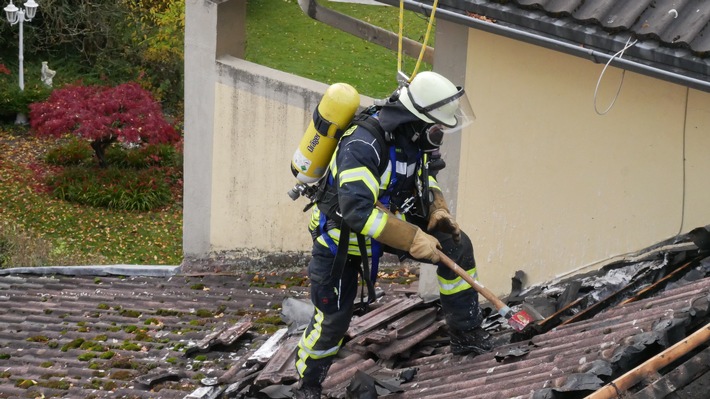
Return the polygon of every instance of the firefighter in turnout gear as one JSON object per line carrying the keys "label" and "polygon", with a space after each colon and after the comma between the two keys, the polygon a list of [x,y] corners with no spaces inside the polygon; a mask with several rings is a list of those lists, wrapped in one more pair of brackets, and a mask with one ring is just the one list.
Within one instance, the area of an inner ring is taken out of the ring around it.
{"label": "firefighter in turnout gear", "polygon": [[[313,208],[309,229],[313,238],[312,258],[308,266],[311,299],[315,307],[314,315],[299,341],[296,367],[301,379],[299,387],[294,393],[296,398],[321,398],[321,385],[349,327],[359,289],[359,275],[369,288],[368,301],[374,301],[373,285],[380,255],[384,252],[397,254],[401,259],[408,258],[435,264],[440,262],[439,251],[443,252],[475,278],[476,268],[472,243],[449,212],[443,194],[435,178],[435,170],[443,163],[438,150],[446,133],[460,129],[472,120],[473,114],[463,90],[436,72],[421,72],[385,100],[369,108],[358,116],[340,140],[330,163],[323,194]],[[452,351],[456,354],[482,353],[491,349],[489,336],[480,326],[482,319],[477,292],[451,269],[439,263],[437,270],[440,292],[440,300],[451,338]]]}

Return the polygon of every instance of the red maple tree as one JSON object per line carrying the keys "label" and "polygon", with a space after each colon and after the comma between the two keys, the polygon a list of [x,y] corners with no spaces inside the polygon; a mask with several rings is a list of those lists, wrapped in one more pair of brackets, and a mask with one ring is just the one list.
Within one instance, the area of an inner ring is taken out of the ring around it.
{"label": "red maple tree", "polygon": [[106,167],[105,151],[114,141],[139,145],[150,143],[174,143],[180,139],[179,133],[165,119],[160,105],[149,92],[136,83],[132,82],[112,87],[71,85],[53,91],[46,101],[30,104],[30,125],[37,136],[56,137],[69,133],[90,141],[100,166]]}

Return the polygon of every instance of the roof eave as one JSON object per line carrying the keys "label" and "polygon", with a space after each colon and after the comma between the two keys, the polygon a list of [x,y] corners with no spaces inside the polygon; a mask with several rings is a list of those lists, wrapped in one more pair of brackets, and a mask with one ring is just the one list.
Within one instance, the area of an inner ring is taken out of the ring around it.
{"label": "roof eave", "polygon": [[[652,40],[639,41],[623,53],[622,58],[615,54],[633,39],[629,33],[610,34],[594,26],[584,26],[561,19],[553,19],[542,13],[527,15],[531,26],[543,26],[556,31],[557,35],[503,21],[506,15],[517,11],[506,5],[482,6],[467,2],[470,6],[468,10],[453,9],[443,6],[436,7],[436,17],[473,28],[590,60],[596,63],[608,64],[627,70],[703,91],[710,92],[710,62],[694,55],[689,50],[664,48]],[[404,0],[404,4],[407,9],[427,15],[431,14],[432,6],[424,1]],[[584,42],[584,38],[595,34],[597,44],[603,43],[605,48],[596,48]],[[400,0],[377,0],[396,7],[400,4]],[[467,13],[474,13],[496,20],[491,22]],[[563,39],[560,34],[567,37],[580,38],[579,42]]]}

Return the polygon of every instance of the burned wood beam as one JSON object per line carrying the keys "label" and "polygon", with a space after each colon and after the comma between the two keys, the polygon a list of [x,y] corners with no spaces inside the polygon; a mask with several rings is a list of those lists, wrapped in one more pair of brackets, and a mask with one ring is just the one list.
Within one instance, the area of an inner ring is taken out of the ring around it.
{"label": "burned wood beam", "polygon": [[346,348],[362,355],[369,353],[368,345],[372,344],[383,345],[394,342],[399,339],[405,338],[414,334],[430,326],[436,320],[437,310],[434,306],[419,310],[415,310],[389,323],[386,327],[359,335],[347,342]]}
{"label": "burned wood beam", "polygon": [[349,381],[355,374],[358,370],[365,371],[375,366],[375,361],[372,359],[366,359],[366,360],[351,364],[347,368],[343,369],[336,373],[328,373],[332,375],[326,379],[323,384],[323,389],[326,390],[334,389],[339,386]]}
{"label": "burned wood beam", "polygon": [[670,364],[699,346],[710,340],[710,323],[709,323],[685,339],[679,342],[643,363],[632,370],[616,379],[611,383],[605,386],[591,394],[585,399],[609,399],[618,397],[620,393],[625,391],[632,387],[648,375]]}
{"label": "burned wood beam", "polygon": [[678,367],[630,397],[629,399],[659,399],[664,398],[670,394],[681,389],[696,379],[710,370],[710,348],[707,348],[688,360]]}
{"label": "burned wood beam", "polygon": [[224,392],[225,388],[218,386],[208,386],[204,387],[200,387],[196,389],[191,393],[185,396],[184,399],[215,399],[219,398],[222,393]]}
{"label": "burned wood beam", "polygon": [[658,291],[664,287],[671,280],[675,277],[684,272],[692,266],[695,266],[700,258],[700,257],[687,262],[670,273],[661,279],[649,286],[637,292],[636,295],[621,302],[618,306],[624,305],[628,303],[634,302],[644,298]]}
{"label": "burned wood beam", "polygon": [[551,329],[558,325],[560,318],[566,314],[577,305],[582,303],[588,297],[585,295],[569,303],[565,306],[553,314],[537,323],[538,326],[546,330]]}
{"label": "burned wood beam", "polygon": [[227,386],[224,392],[224,398],[230,398],[235,397],[234,395],[241,391],[245,388],[251,385],[255,379],[259,375],[259,371],[260,370],[256,369],[257,365],[255,365],[248,369],[243,369],[243,373],[238,373],[240,374],[236,381]]}
{"label": "burned wood beam", "polygon": [[395,337],[401,339],[412,335],[420,331],[433,323],[436,319],[437,309],[432,307],[419,310],[413,311],[389,324],[389,329],[395,331]]}
{"label": "burned wood beam", "polygon": [[646,286],[649,280],[653,281],[654,277],[657,273],[657,270],[649,269],[644,271],[640,277],[634,279],[625,286],[610,294],[568,319],[559,324],[561,325],[565,325],[588,319],[606,309],[617,305],[623,300],[623,296],[626,295],[632,296],[636,289],[641,286]]}
{"label": "burned wood beam", "polygon": [[217,384],[231,384],[243,378],[247,375],[252,374],[257,371],[260,370],[261,366],[260,364],[254,364],[249,367],[245,368],[245,363],[239,361],[227,371],[220,376],[217,380]]}

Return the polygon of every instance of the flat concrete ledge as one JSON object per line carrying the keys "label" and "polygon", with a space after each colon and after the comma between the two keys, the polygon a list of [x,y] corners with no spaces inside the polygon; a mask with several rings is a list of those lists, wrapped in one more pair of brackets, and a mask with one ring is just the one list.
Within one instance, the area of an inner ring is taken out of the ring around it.
{"label": "flat concrete ledge", "polygon": [[0,275],[28,274],[45,275],[51,275],[56,274],[67,275],[106,276],[110,275],[125,276],[146,276],[159,277],[175,275],[179,266],[151,265],[108,265],[106,266],[55,266],[33,267],[21,267],[4,269],[0,269]]}
{"label": "flat concrete ledge", "polygon": [[252,271],[298,272],[306,269],[311,256],[305,252],[264,252],[256,250],[239,250],[237,251],[223,251],[211,253],[206,257],[198,257],[186,256],[179,268],[178,273],[184,275],[193,275],[227,273],[242,273]]}
{"label": "flat concrete ledge", "polygon": [[[266,252],[255,250],[240,250],[236,251],[225,251],[215,252],[204,258],[186,256],[176,274],[187,275],[230,274],[239,274],[247,272],[302,272],[306,273],[311,256],[310,252]],[[400,262],[396,256],[391,254],[384,254],[380,261],[380,270],[393,269],[404,267],[406,262],[415,262],[407,260]]]}

